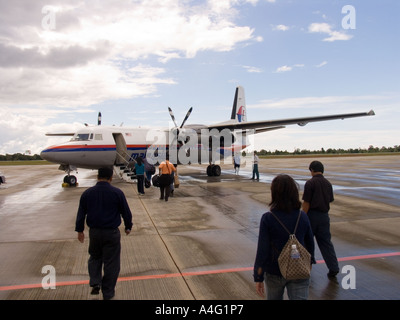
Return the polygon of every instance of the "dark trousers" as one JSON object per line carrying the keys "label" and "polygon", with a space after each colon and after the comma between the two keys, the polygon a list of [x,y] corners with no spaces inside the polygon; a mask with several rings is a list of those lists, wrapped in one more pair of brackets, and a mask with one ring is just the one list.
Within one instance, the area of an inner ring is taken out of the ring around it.
{"label": "dark trousers", "polygon": [[253,180],[256,176],[258,180],[259,178],[258,164],[253,164],[253,168],[252,177]]}
{"label": "dark trousers", "polygon": [[165,199],[167,202],[170,195],[170,190],[171,192],[170,185],[172,180],[171,179],[171,175],[169,174],[162,174],[160,177],[160,199],[164,199],[164,192],[165,194]]}
{"label": "dark trousers", "polygon": [[139,194],[144,194],[144,175],[137,175],[137,190]]}
{"label": "dark trousers", "polygon": [[[103,294],[103,299],[111,299],[115,294],[115,288],[120,270],[120,257],[121,247],[120,240],[121,238],[119,229],[95,229],[91,228],[89,231],[89,251],[90,257],[88,263],[88,268],[90,279],[90,287],[100,286]],[[104,266],[104,275],[102,275],[102,270]]]}
{"label": "dark trousers", "polygon": [[310,210],[308,214],[312,230],[324,260],[329,270],[335,272],[339,272],[339,267],[338,262],[333,244],[331,241],[330,224],[330,219],[328,213],[326,213]]}

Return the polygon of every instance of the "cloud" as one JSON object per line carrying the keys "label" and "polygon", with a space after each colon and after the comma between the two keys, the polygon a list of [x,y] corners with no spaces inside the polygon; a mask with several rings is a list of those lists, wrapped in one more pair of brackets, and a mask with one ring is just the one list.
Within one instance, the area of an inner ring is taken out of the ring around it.
{"label": "cloud", "polygon": [[134,68],[127,69],[119,68],[111,63],[105,61],[101,64],[93,63],[77,68],[59,69],[39,68],[35,69],[29,68],[1,68],[0,88],[6,89],[0,91],[0,105],[28,105],[61,107],[78,108],[82,106],[89,106],[106,100],[122,98],[131,98],[137,96],[154,93],[156,84],[171,84],[175,83],[172,79],[163,77],[166,69],[160,68],[155,69],[151,66],[139,65],[140,73]]}
{"label": "cloud", "polygon": [[252,66],[242,66],[243,68],[247,70],[247,72],[252,73],[262,73],[262,69]]}
{"label": "cloud", "polygon": [[281,73],[288,72],[293,70],[293,68],[302,68],[306,65],[302,64],[294,64],[296,65],[290,66],[285,65],[277,68],[274,73]]}
{"label": "cloud", "polygon": [[0,43],[0,67],[5,68],[21,67],[28,68],[41,68],[45,67],[54,68],[66,68],[84,65],[92,61],[103,58],[107,56],[107,50],[105,45],[101,44],[98,45],[94,48],[86,48],[81,46],[75,45],[64,47],[50,47],[47,53],[41,52],[39,47],[23,48],[11,45],[5,45]]}
{"label": "cloud", "polygon": [[[40,152],[45,146],[66,139],[44,137],[45,132],[73,131],[82,126],[76,116],[78,112],[92,113],[90,106],[104,102],[156,95],[159,86],[177,84],[167,65],[173,59],[192,59],[201,52],[226,52],[234,49],[239,45],[263,40],[256,36],[252,27],[238,25],[235,21],[239,14],[237,6],[247,3],[254,6],[259,0],[234,0],[197,2],[189,1],[178,1],[138,0],[134,1],[112,0],[99,3],[95,0],[82,1],[78,0],[63,1],[33,0],[0,1],[0,153],[25,151]],[[54,29],[45,24],[54,18]],[[252,73],[257,69],[247,69]]]}
{"label": "cloud", "polygon": [[286,65],[280,67],[278,67],[275,72],[277,73],[281,73],[291,71],[293,68]]}
{"label": "cloud", "polygon": [[320,68],[324,66],[329,62],[326,61],[324,61],[319,64],[314,67]]}
{"label": "cloud", "polygon": [[288,31],[290,28],[291,27],[281,24],[275,26],[274,25],[273,30],[284,31]]}
{"label": "cloud", "polygon": [[354,36],[350,35],[346,34],[347,33],[332,30],[332,26],[327,23],[313,23],[309,25],[308,30],[311,33],[322,33],[327,34],[330,36],[328,37],[323,39],[323,41],[326,41],[331,42],[340,40],[345,41],[349,40]]}
{"label": "cloud", "polygon": [[[164,84],[171,85],[177,82],[167,74],[165,67],[155,68],[149,65],[155,60],[164,65],[172,59],[192,58],[202,51],[224,52],[232,50],[240,43],[248,41],[262,41],[252,35],[254,30],[247,26],[237,26],[234,21],[238,13],[234,7],[239,1],[212,1],[197,5],[174,1],[130,1],[116,0],[104,2],[100,6],[97,1],[52,1],[50,9],[54,7],[54,12],[48,10],[43,13],[42,9],[48,5],[48,0],[28,1],[17,0],[10,2],[4,1],[0,3],[0,97],[1,105],[33,105],[61,107],[68,105],[74,107],[95,104],[106,100],[122,98],[124,99],[156,93],[157,85]],[[42,21],[48,18],[51,13],[55,20],[55,29],[43,28]],[[253,4],[255,0],[244,1]],[[215,11],[218,5],[220,9]]]}

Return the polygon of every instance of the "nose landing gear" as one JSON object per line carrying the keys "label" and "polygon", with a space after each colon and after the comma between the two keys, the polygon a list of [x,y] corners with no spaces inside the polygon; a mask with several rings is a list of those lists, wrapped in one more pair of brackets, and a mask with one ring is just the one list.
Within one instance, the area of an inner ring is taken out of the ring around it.
{"label": "nose landing gear", "polygon": [[76,187],[78,183],[77,184],[77,180],[76,176],[72,175],[67,175],[66,177],[65,175],[62,186],[65,187]]}
{"label": "nose landing gear", "polygon": [[69,165],[60,165],[59,170],[62,170],[66,172],[67,174],[64,178],[63,180],[62,187],[75,187],[78,185],[76,176],[70,174],[72,170],[73,172],[77,168]]}

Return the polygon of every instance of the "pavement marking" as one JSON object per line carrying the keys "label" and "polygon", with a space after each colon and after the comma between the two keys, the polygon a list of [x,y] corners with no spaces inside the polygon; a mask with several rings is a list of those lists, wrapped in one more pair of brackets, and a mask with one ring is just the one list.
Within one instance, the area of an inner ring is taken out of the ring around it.
{"label": "pavement marking", "polygon": [[[153,275],[134,276],[128,277],[119,277],[118,282],[132,281],[145,280],[160,279],[181,277],[185,277],[205,275],[215,274],[230,273],[248,271],[252,271],[254,267],[241,267],[237,268],[233,268],[210,270],[187,272]],[[389,252],[387,253],[383,253],[353,256],[338,258],[338,261],[349,261],[380,258],[400,256],[400,252]],[[9,291],[25,289],[39,288],[43,287],[41,283],[34,284],[27,284],[4,286],[0,286],[0,291]],[[89,284],[89,280],[80,280],[76,281],[68,281],[56,282],[55,286],[69,286],[76,285]],[[316,260],[317,264],[321,264],[324,263],[324,260]]]}

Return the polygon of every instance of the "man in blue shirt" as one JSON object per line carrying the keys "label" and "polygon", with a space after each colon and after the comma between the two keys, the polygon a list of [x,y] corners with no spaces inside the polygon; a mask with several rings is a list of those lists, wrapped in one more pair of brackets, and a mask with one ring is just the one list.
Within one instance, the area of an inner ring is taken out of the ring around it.
{"label": "man in blue shirt", "polygon": [[[76,227],[75,229],[78,233],[78,239],[82,244],[84,241],[84,227],[85,219],[89,229],[89,251],[90,257],[88,263],[88,268],[92,290],[91,294],[98,294],[101,288],[104,299],[110,299],[114,297],[115,293],[115,287],[120,270],[120,256],[121,248],[119,227],[121,223],[121,215],[124,221],[126,235],[130,234],[132,227],[132,215],[124,194],[121,190],[111,185],[113,170],[107,167],[98,169],[98,181],[96,185],[86,190],[81,196],[76,221]],[[104,265],[104,274],[102,277],[102,271]]]}

